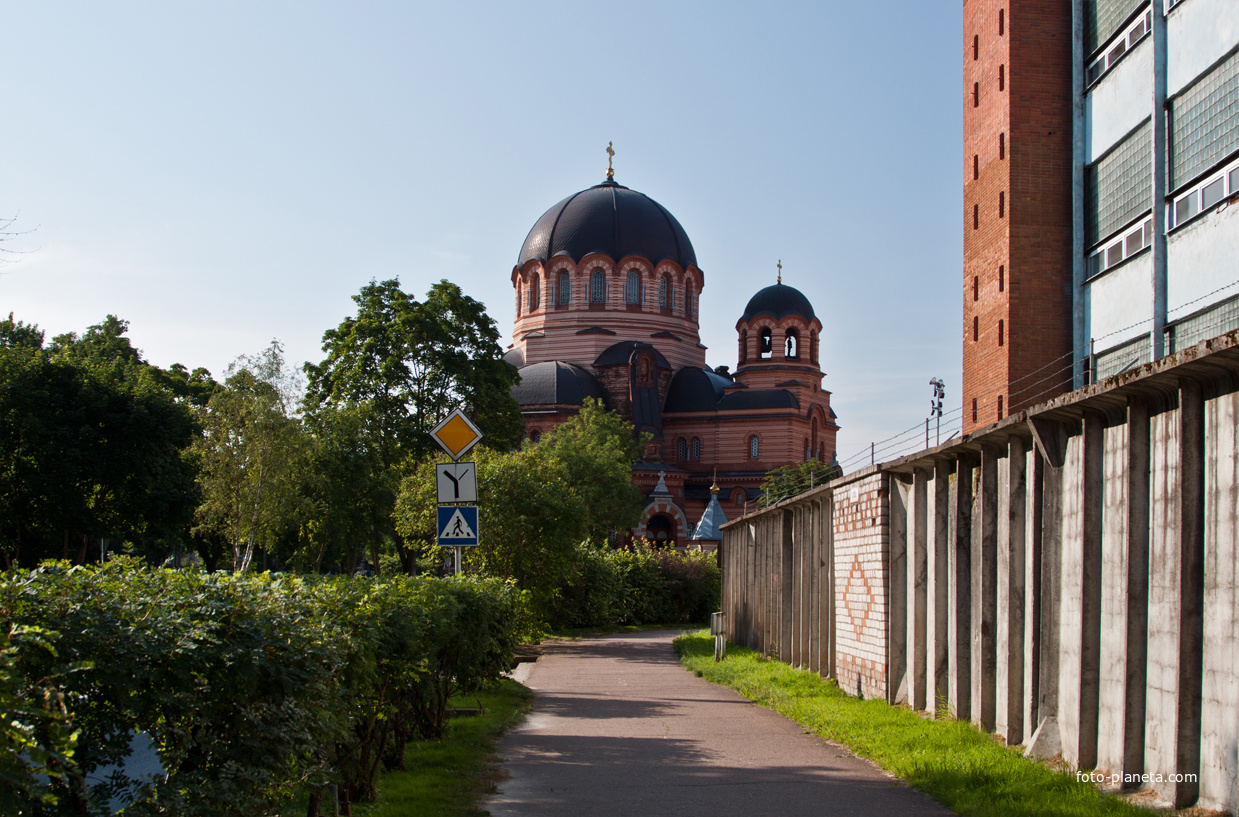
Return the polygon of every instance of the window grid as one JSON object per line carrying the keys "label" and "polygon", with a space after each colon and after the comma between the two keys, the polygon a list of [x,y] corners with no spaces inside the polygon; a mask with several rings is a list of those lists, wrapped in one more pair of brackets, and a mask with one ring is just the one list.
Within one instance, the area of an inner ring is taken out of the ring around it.
{"label": "window grid", "polygon": [[591,297],[591,303],[605,303],[605,272],[601,269],[595,269],[592,274]]}
{"label": "window grid", "polygon": [[1084,37],[1086,54],[1090,55],[1109,40],[1119,29],[1123,23],[1146,0],[1084,0]]}
{"label": "window grid", "polygon": [[570,276],[567,271],[562,271],[559,277],[558,293],[558,302],[561,306],[570,304],[571,298],[571,289]]}
{"label": "window grid", "polygon": [[630,271],[627,276],[625,292],[626,304],[638,304],[640,296],[640,285],[639,276],[636,271]]}
{"label": "window grid", "polygon": [[1085,243],[1090,248],[1151,208],[1151,182],[1150,123],[1146,122],[1103,159],[1085,168]]}
{"label": "window grid", "polygon": [[1168,153],[1172,189],[1191,180],[1239,148],[1239,51],[1170,102]]}
{"label": "window grid", "polygon": [[1239,327],[1239,299],[1233,299],[1209,311],[1184,320],[1176,324],[1169,330],[1168,347],[1171,353],[1190,347],[1202,340],[1210,339]]}

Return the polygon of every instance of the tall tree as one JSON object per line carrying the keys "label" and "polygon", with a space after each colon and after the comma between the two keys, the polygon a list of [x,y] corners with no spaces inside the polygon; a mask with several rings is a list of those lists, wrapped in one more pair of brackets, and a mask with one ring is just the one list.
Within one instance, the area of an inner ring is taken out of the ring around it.
{"label": "tall tree", "polygon": [[647,441],[634,437],[633,426],[616,413],[607,411],[599,401],[588,397],[579,414],[544,436],[536,447],[563,470],[571,490],[580,499],[587,536],[599,544],[606,542],[613,531],[629,529],[638,523],[645,499],[632,482],[632,466],[641,458]]}
{"label": "tall tree", "polygon": [[153,543],[163,549],[185,535],[196,499],[192,463],[184,454],[196,431],[189,407],[164,385],[162,371],[144,361],[125,335],[128,324],[112,315],[80,337],[72,334],[57,337],[48,348],[43,348],[43,332],[13,320],[0,321],[0,546],[7,558],[26,561],[23,550],[35,559],[56,556],[84,559],[87,541],[105,537],[118,539],[141,551]]}
{"label": "tall tree", "polygon": [[[348,417],[355,448],[372,458],[364,465],[337,457],[329,473],[349,474],[349,480],[364,476],[366,483],[325,488],[332,497],[355,496],[368,507],[355,509],[369,520],[384,520],[381,528],[368,529],[372,544],[390,537],[407,572],[413,572],[416,554],[395,537],[390,520],[399,479],[398,468],[407,460],[423,458],[436,448],[428,432],[458,406],[466,411],[494,447],[507,448],[515,444],[521,430],[519,408],[509,394],[519,375],[503,360],[498,328],[479,302],[463,294],[458,286],[443,280],[434,285],[422,303],[402,291],[396,279],[366,285],[354,298],[358,313],[323,334],[324,361],[308,365],[307,412],[318,429],[336,423],[334,434],[342,429],[337,420]],[[327,411],[342,412],[335,420],[321,422],[317,419]]]}
{"label": "tall tree", "polygon": [[259,355],[241,358],[230,367],[224,386],[214,392],[201,416],[205,434],[197,446],[201,467],[199,482],[203,498],[197,512],[199,533],[224,537],[232,547],[234,571],[245,572],[253,559],[256,544],[293,528],[306,508],[298,481],[300,464],[308,454],[308,440],[295,413],[297,398],[295,383],[284,366],[283,349],[278,341],[274,341]]}
{"label": "tall tree", "polygon": [[311,411],[322,405],[369,405],[372,429],[385,463],[392,466],[408,455],[418,459],[436,448],[428,432],[455,408],[463,407],[494,447],[509,447],[519,438],[521,429],[519,409],[509,393],[519,376],[502,358],[498,328],[479,302],[463,294],[458,286],[443,280],[434,285],[422,303],[403,292],[395,279],[380,283],[370,282],[354,298],[359,312],[323,334],[323,350],[327,356],[319,365],[307,364],[307,404]]}

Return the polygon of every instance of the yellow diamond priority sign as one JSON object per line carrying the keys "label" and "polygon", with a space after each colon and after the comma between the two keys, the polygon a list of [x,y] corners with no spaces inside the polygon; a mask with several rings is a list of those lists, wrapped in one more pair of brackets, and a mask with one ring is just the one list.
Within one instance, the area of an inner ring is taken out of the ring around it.
{"label": "yellow diamond priority sign", "polygon": [[453,460],[458,460],[482,439],[483,435],[477,428],[464,414],[460,409],[454,409],[451,414],[430,431],[431,435],[438,445],[446,451]]}

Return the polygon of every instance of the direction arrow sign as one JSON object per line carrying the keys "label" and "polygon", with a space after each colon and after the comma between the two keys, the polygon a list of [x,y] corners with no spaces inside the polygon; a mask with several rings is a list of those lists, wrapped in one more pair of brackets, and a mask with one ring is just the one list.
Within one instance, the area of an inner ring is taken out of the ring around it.
{"label": "direction arrow sign", "polygon": [[446,451],[456,461],[481,440],[482,434],[460,409],[455,409],[429,433],[440,447]]}
{"label": "direction arrow sign", "polygon": [[438,545],[448,547],[473,546],[478,544],[478,506],[437,506]]}
{"label": "direction arrow sign", "polygon": [[436,464],[437,499],[439,503],[472,503],[477,501],[476,466],[474,462],[457,462]]}

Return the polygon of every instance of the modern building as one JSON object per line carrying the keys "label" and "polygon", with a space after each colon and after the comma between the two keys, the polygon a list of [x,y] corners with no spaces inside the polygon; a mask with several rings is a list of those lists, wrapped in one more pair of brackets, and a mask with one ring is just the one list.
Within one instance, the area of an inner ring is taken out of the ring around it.
{"label": "modern building", "polygon": [[[520,369],[521,381],[512,393],[521,407],[527,435],[534,440],[576,414],[586,398],[597,398],[651,438],[643,460],[634,469],[634,483],[648,496],[648,504],[634,535],[683,546],[699,531],[707,542],[729,510],[733,516],[753,505],[765,474],[773,468],[807,459],[834,460],[837,425],[819,363],[821,323],[806,296],[780,280],[753,295],[737,320],[738,358],[734,373],[729,366],[708,367],[699,334],[699,298],[706,281],[688,236],[674,215],[652,198],[614,182],[611,170],[603,183],[570,195],[544,212],[528,233],[510,277],[516,299],[516,317],[508,361]],[[712,508],[705,525],[698,525],[708,506]]]}
{"label": "modern building", "polygon": [[1129,369],[1239,325],[1239,213],[1228,208],[1239,193],[1239,5],[1232,0],[964,0],[964,431],[969,431],[1048,397]]}

